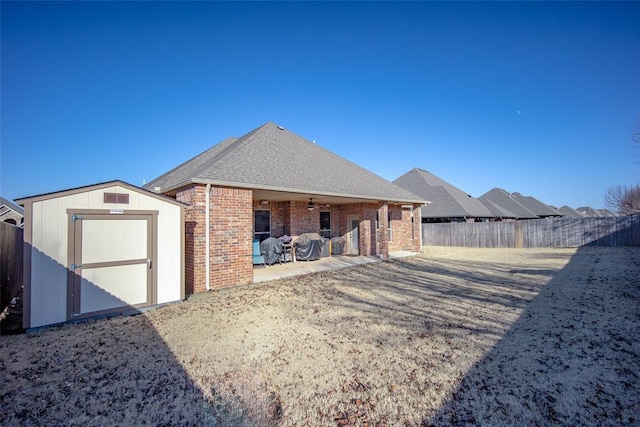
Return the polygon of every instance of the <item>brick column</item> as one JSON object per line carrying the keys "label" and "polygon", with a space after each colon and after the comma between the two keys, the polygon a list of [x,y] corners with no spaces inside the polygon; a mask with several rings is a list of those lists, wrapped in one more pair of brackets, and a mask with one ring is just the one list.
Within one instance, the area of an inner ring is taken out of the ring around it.
{"label": "brick column", "polygon": [[388,226],[388,205],[385,203],[379,207],[377,212],[378,216],[378,251],[379,249],[378,255],[382,255],[383,259],[388,259],[389,255],[389,249],[388,234],[387,230]]}
{"label": "brick column", "polygon": [[205,291],[205,209],[206,187],[202,185],[192,185],[178,190],[176,194],[176,200],[190,205],[185,210],[185,287],[186,293],[191,294]]}
{"label": "brick column", "polygon": [[211,191],[210,226],[210,287],[214,289],[252,283],[253,279],[252,245],[253,235],[253,213],[252,190],[212,186]]}

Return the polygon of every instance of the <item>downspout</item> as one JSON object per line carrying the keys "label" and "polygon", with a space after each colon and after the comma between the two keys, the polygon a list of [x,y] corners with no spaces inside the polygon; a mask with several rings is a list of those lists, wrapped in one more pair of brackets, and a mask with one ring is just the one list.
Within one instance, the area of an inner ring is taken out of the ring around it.
{"label": "downspout", "polygon": [[210,291],[210,225],[210,197],[211,185],[209,182],[206,186],[205,205],[205,254],[205,283],[206,291]]}

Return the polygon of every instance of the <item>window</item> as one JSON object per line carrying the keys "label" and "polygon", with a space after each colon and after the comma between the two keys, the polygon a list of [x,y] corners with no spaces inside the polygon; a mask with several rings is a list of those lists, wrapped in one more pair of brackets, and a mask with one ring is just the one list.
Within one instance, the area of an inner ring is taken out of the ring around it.
{"label": "window", "polygon": [[391,211],[392,210],[388,209],[388,229],[387,227],[388,235],[388,241],[391,242],[392,240],[392,220]]}
{"label": "window", "polygon": [[270,210],[255,210],[254,223],[254,240],[262,241],[271,236],[270,227]]}
{"label": "window", "polygon": [[331,236],[331,213],[327,211],[321,211],[320,214],[320,235],[325,238],[330,238]]}

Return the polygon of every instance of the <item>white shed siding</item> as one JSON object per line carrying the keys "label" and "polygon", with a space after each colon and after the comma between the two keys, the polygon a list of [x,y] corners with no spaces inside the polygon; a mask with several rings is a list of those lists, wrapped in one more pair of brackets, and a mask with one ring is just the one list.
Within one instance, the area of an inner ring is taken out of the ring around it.
{"label": "white shed siding", "polygon": [[32,266],[31,319],[32,325],[37,326],[60,322],[66,320],[67,294],[67,243],[68,231],[66,211],[63,216],[59,213],[74,202],[71,197],[64,198],[44,200],[33,204],[32,259]]}
{"label": "white shed siding", "polygon": [[[77,209],[129,211],[157,211],[157,258],[155,262],[157,281],[157,304],[180,300],[183,296],[183,243],[182,208],[179,204],[150,195],[145,194],[145,190],[115,184],[111,186],[99,185],[76,191],[71,190],[57,194],[26,199],[27,203],[32,202],[29,223],[31,234],[30,308],[29,327],[37,327],[66,321],[68,313],[67,303],[68,297],[67,288],[69,261],[68,257],[69,245],[69,220],[68,209]],[[104,193],[129,193],[129,204],[104,203]]]}
{"label": "white shed siding", "polygon": [[178,206],[165,204],[165,207],[158,217],[158,263],[159,268],[157,282],[157,295],[158,303],[165,303],[182,299],[181,287],[175,285],[182,283],[182,263],[174,261],[182,259],[182,227],[181,208]]}

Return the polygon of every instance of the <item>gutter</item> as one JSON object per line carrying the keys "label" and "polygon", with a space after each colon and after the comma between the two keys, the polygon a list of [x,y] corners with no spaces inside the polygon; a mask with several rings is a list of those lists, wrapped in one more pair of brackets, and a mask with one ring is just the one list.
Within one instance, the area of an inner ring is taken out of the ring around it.
{"label": "gutter", "polygon": [[205,205],[206,203],[205,210],[205,271],[205,283],[206,291],[210,291],[210,225],[210,197],[211,185],[209,182],[206,186]]}
{"label": "gutter", "polygon": [[209,184],[213,185],[258,190],[262,190],[275,191],[298,194],[337,197],[343,198],[358,199],[365,201],[377,202],[382,200],[393,201],[390,203],[408,203],[425,204],[425,200],[415,199],[409,197],[400,199],[396,199],[393,195],[371,195],[349,194],[313,189],[299,189],[287,187],[266,185],[215,179],[206,179],[192,178],[173,185],[158,189],[154,188],[152,190],[156,192],[169,193],[190,184]]}

